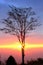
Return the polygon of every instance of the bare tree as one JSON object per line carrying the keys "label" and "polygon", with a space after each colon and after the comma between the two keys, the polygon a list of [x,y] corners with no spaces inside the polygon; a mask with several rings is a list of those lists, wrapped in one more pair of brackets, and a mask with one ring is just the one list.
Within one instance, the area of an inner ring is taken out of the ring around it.
{"label": "bare tree", "polygon": [[14,6],[10,6],[11,9],[8,13],[8,18],[4,19],[2,23],[6,26],[5,27],[0,29],[0,30],[6,32],[4,33],[9,33],[13,35],[16,35],[19,41],[22,46],[22,64],[24,64],[24,52],[25,42],[26,34],[31,31],[34,30],[36,30],[34,29],[38,26],[38,22],[36,18],[35,17],[36,14],[35,13],[32,9],[31,7],[27,8],[17,8]]}

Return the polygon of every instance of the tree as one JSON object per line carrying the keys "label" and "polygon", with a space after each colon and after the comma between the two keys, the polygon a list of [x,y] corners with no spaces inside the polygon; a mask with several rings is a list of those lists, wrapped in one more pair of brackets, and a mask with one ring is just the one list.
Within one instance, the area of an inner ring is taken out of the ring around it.
{"label": "tree", "polygon": [[19,41],[22,46],[22,64],[24,64],[24,52],[25,42],[26,34],[33,30],[35,30],[35,29],[38,25],[37,17],[36,19],[35,16],[36,15],[34,11],[33,11],[31,7],[27,8],[17,8],[14,6],[10,6],[11,9],[8,13],[8,17],[1,22],[6,25],[4,26],[6,27],[0,28],[0,30],[6,32],[4,33],[9,33],[13,35],[16,35]]}
{"label": "tree", "polygon": [[7,65],[17,65],[16,60],[11,56],[7,59],[6,64]]}

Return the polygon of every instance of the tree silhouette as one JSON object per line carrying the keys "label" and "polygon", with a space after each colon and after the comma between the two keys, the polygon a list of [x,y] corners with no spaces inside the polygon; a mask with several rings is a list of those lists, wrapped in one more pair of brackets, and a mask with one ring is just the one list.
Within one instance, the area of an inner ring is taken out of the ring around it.
{"label": "tree silhouette", "polygon": [[43,58],[39,58],[36,60],[32,60],[27,62],[27,65],[43,65]]}
{"label": "tree silhouette", "polygon": [[11,55],[6,62],[6,65],[17,65],[16,61],[15,60]]}
{"label": "tree silhouette", "polygon": [[36,13],[33,11],[31,7],[27,8],[18,8],[14,6],[10,6],[11,9],[8,13],[8,17],[1,22],[6,25],[2,28],[0,28],[0,30],[6,32],[4,33],[9,33],[13,35],[16,35],[19,41],[22,46],[22,64],[24,64],[24,51],[25,43],[26,33],[27,35],[30,31],[35,30],[35,29],[38,25],[39,24],[37,20],[37,18],[35,18]]}

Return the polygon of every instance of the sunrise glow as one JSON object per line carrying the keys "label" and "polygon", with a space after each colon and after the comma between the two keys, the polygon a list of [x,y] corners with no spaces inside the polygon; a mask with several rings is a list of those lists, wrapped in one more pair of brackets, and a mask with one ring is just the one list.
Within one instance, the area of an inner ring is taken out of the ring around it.
{"label": "sunrise glow", "polygon": [[[21,50],[22,46],[19,42],[15,44],[5,45],[0,45],[0,48],[5,48],[14,49]],[[25,45],[25,49],[27,49],[30,48],[28,49],[35,48],[43,48],[43,44],[30,44],[26,43]]]}

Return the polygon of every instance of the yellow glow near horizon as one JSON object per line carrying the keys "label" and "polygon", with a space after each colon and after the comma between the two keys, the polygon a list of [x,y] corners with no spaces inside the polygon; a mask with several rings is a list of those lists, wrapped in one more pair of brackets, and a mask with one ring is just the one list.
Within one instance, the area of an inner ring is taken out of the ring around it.
{"label": "yellow glow near horizon", "polygon": [[21,45],[20,43],[16,43],[16,44],[4,45],[0,45],[0,48],[5,48],[12,49],[16,49],[20,50],[22,46]]}
{"label": "yellow glow near horizon", "polygon": [[28,48],[43,48],[43,44],[26,44],[25,48],[27,49]]}
{"label": "yellow glow near horizon", "polygon": [[[19,42],[15,44],[5,45],[0,45],[0,48],[3,48],[14,49],[20,50],[22,47],[20,43]],[[25,44],[25,49],[32,48],[43,48],[43,44]]]}

